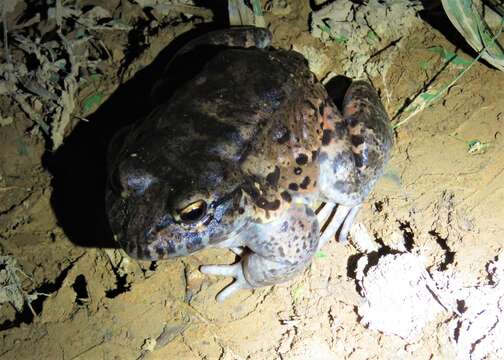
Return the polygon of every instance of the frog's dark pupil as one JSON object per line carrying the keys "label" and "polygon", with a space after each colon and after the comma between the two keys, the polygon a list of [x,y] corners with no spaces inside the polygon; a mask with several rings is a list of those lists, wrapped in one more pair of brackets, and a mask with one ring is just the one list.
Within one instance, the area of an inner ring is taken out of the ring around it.
{"label": "frog's dark pupil", "polygon": [[181,220],[185,222],[192,222],[200,220],[204,215],[206,210],[206,203],[202,203],[198,206],[193,208],[187,211],[182,211],[180,215]]}

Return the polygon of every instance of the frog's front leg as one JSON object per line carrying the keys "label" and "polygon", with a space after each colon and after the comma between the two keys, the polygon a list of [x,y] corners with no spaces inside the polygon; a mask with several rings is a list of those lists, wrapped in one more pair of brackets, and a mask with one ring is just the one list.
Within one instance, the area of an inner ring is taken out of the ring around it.
{"label": "frog's front leg", "polygon": [[322,197],[329,203],[325,206],[341,205],[336,212],[334,223],[328,225],[321,239],[321,245],[329,239],[341,225],[340,236],[340,241],[345,241],[351,226],[361,206],[383,171],[385,165],[388,160],[393,141],[393,136],[389,119],[376,91],[369,83],[362,81],[357,81],[352,83],[346,93],[343,103],[343,117],[330,100],[323,109],[323,136],[319,159],[320,163],[320,172],[319,181]]}
{"label": "frog's front leg", "polygon": [[238,263],[231,265],[214,265],[202,266],[200,270],[205,274],[234,277],[235,281],[219,293],[217,297],[217,301],[223,301],[239,289],[248,289],[283,283],[301,272],[310,261],[317,248],[319,237],[319,225],[315,214],[310,208],[304,205],[293,204],[280,218],[265,224],[252,224],[245,235],[244,241],[245,249]]}

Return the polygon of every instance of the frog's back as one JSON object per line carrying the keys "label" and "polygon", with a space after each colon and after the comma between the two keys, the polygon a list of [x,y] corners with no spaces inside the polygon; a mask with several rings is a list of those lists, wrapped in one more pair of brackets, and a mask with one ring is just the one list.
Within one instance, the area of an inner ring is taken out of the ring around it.
{"label": "frog's back", "polygon": [[[318,110],[326,96],[325,90],[315,79],[302,55],[292,51],[253,49],[224,49],[209,60],[200,73],[175,92],[171,99],[160,106],[151,115],[135,132],[136,143],[142,143],[146,146],[156,144],[154,151],[159,154],[159,145],[164,147],[162,152],[174,162],[181,162],[181,159],[206,158],[233,163],[247,174],[265,178],[273,173],[273,187],[288,187],[291,183],[307,185],[302,191],[309,191],[308,187],[305,172],[293,169],[300,166],[305,167],[307,173],[312,172],[312,185],[318,171],[312,161],[320,145],[321,118]],[[152,140],[153,133],[165,139],[172,139],[169,143],[160,144]],[[142,142],[142,132],[147,136]]]}

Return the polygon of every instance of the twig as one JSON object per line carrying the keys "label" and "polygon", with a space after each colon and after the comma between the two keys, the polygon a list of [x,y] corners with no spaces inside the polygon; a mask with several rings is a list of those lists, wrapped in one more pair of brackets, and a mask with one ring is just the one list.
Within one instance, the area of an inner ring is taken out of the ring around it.
{"label": "twig", "polygon": [[70,72],[65,77],[63,81],[63,86],[62,93],[58,102],[61,109],[59,116],[59,121],[53,123],[51,138],[53,142],[53,150],[56,150],[63,142],[64,133],[66,128],[70,122],[72,113],[75,107],[75,101],[74,96],[77,89],[77,83],[76,79],[78,75],[79,66],[74,55],[70,44],[62,33],[61,28],[61,15],[62,11],[61,4],[61,0],[56,0],[56,21],[58,25],[57,33],[67,53],[70,66]]}
{"label": "twig", "polygon": [[9,190],[22,188],[23,187],[15,186],[9,186],[5,187],[0,187],[0,191],[9,191]]}
{"label": "twig", "polygon": [[47,135],[49,135],[49,129],[50,129],[47,123],[43,120],[41,118],[31,107],[25,100],[22,95],[18,94],[13,94],[13,97],[15,101],[19,104],[21,108],[30,118],[33,121],[38,125],[39,125],[43,132]]}
{"label": "twig", "polygon": [[96,348],[100,346],[105,343],[105,339],[102,339],[100,342],[93,345],[82,351],[76,355],[71,358],[70,360],[74,360],[79,358],[83,355]]}
{"label": "twig", "polygon": [[[483,47],[479,53],[470,64],[463,69],[451,82],[439,90],[426,104],[430,104],[439,99],[442,94],[443,94],[449,89],[481,58],[485,51],[488,45],[494,43],[497,38],[499,37],[503,30],[504,26],[504,17],[501,22],[499,30],[497,32],[490,42]],[[426,106],[424,105],[415,110],[415,111],[402,120],[393,125],[393,130],[401,126],[411,119],[414,116],[423,110]]]}
{"label": "twig", "polygon": [[[2,16],[3,28],[4,32],[3,37],[5,56],[7,64],[11,64],[11,58],[8,45],[8,37],[7,16],[7,1],[4,1],[2,7]],[[9,80],[11,79],[6,79]]]}

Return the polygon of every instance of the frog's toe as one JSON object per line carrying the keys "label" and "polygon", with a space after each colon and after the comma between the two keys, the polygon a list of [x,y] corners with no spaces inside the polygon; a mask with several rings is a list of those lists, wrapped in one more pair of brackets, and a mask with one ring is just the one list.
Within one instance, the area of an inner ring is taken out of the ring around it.
{"label": "frog's toe", "polygon": [[[356,206],[352,207],[341,205],[336,205],[328,202],[323,209],[317,214],[320,226],[324,229],[321,233],[317,250],[320,250],[330,239],[334,237],[339,228],[340,230],[338,240],[341,243],[346,243],[348,239],[348,235],[356,217],[362,205],[360,204]],[[336,210],[333,209],[337,206]]]}
{"label": "frog's toe", "polygon": [[205,274],[209,275],[234,277],[235,281],[219,292],[216,298],[217,302],[223,302],[233,294],[241,289],[249,289],[253,287],[246,281],[244,274],[241,261],[237,263],[232,265],[206,265],[200,267],[200,271]]}
{"label": "frog's toe", "polygon": [[[326,243],[332,238],[333,238],[338,230],[344,223],[348,217],[352,209],[353,208],[342,205],[334,205],[334,207],[338,206],[332,217],[329,217],[324,225],[325,227],[320,237],[318,247],[318,251]],[[339,239],[341,242],[341,231]]]}
{"label": "frog's toe", "polygon": [[339,242],[344,243],[346,243],[348,239],[348,235],[358,213],[362,206],[362,204],[361,204],[352,208],[347,212],[348,214],[344,219],[343,224],[340,231],[339,238]]}

